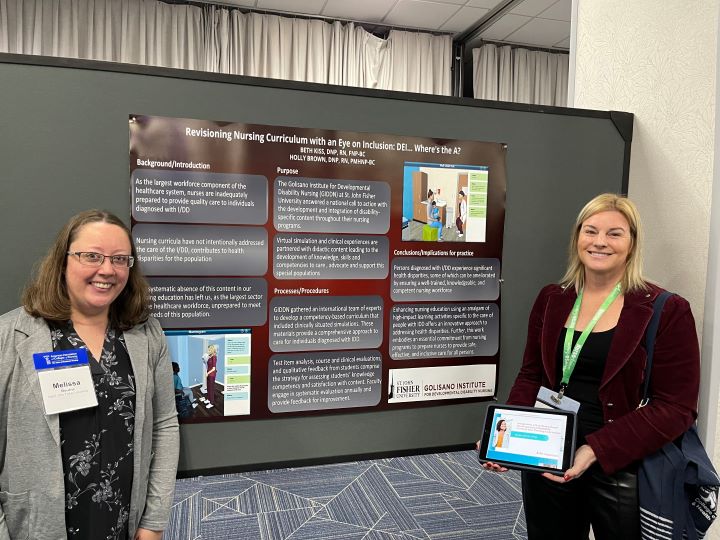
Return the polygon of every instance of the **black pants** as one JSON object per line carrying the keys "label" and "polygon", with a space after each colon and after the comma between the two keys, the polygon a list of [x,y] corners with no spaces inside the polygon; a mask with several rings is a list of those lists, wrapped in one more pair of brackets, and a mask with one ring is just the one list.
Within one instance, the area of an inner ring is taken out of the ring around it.
{"label": "black pants", "polygon": [[537,473],[522,472],[523,499],[529,540],[561,539],[566,540],[587,540],[592,526],[596,540],[635,540],[640,539],[636,468],[626,469],[612,475],[605,475],[596,463],[580,477],[565,484],[559,484],[546,479]]}

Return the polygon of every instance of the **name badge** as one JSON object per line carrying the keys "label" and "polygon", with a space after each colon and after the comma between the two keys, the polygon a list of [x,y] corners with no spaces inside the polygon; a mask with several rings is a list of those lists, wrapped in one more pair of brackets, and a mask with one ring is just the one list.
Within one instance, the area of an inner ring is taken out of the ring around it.
{"label": "name badge", "polygon": [[33,355],[34,364],[37,371],[46,414],[56,414],[96,406],[98,404],[86,349],[74,349],[52,352],[37,353]]}
{"label": "name badge", "polygon": [[535,407],[542,408],[548,408],[564,410],[577,413],[580,407],[580,403],[573,399],[553,391],[546,387],[542,386],[539,390],[536,400]]}

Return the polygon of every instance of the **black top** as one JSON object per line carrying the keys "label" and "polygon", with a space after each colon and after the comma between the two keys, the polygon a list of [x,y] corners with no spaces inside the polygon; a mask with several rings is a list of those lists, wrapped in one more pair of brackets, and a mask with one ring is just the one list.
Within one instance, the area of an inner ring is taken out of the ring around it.
{"label": "black top", "polygon": [[[599,397],[599,388],[614,333],[614,328],[606,331],[590,333],[580,353],[578,360],[569,380],[565,395],[579,402],[577,446],[584,445],[586,436],[601,428],[604,424],[602,407]],[[562,377],[563,351],[565,336],[565,331],[562,330],[557,349],[557,386],[554,390],[559,390]],[[573,348],[581,333],[581,331],[575,331],[573,338]]]}
{"label": "black top", "polygon": [[[59,420],[66,501],[66,527],[69,540],[128,540],[128,522],[133,471],[133,444],[135,397],[135,380],[122,333],[109,328],[106,333],[100,360],[96,361],[88,350],[98,406],[60,414]],[[63,324],[49,322],[54,351],[82,348],[87,348],[69,321]]]}

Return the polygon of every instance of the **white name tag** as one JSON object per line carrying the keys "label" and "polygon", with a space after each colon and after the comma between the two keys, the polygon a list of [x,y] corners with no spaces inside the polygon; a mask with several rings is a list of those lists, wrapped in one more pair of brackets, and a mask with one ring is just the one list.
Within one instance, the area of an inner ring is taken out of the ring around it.
{"label": "white name tag", "polygon": [[55,414],[97,406],[97,398],[86,352],[83,348],[77,350],[40,353],[34,355],[34,360],[37,371],[46,414]]}
{"label": "white name tag", "polygon": [[563,395],[559,400],[558,397],[558,392],[555,392],[546,387],[543,386],[539,388],[535,406],[542,408],[550,408],[564,410],[577,413],[580,407],[580,403],[573,399]]}

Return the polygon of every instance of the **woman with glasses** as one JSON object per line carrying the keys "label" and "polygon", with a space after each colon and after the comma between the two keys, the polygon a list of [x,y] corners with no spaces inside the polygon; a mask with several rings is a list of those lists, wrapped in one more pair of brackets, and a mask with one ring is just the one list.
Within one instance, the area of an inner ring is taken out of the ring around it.
{"label": "woman with glasses", "polygon": [[[171,365],[160,324],[149,316],[149,288],[137,265],[136,253],[129,230],[118,217],[104,211],[91,210],[73,216],[59,234],[23,293],[23,306],[0,317],[0,538],[46,540],[69,539],[158,540],[167,523],[173,496],[179,444]],[[41,385],[37,364],[39,357],[54,358],[61,350],[73,355],[75,350],[86,351],[97,405],[53,414],[45,414],[46,387]]]}

